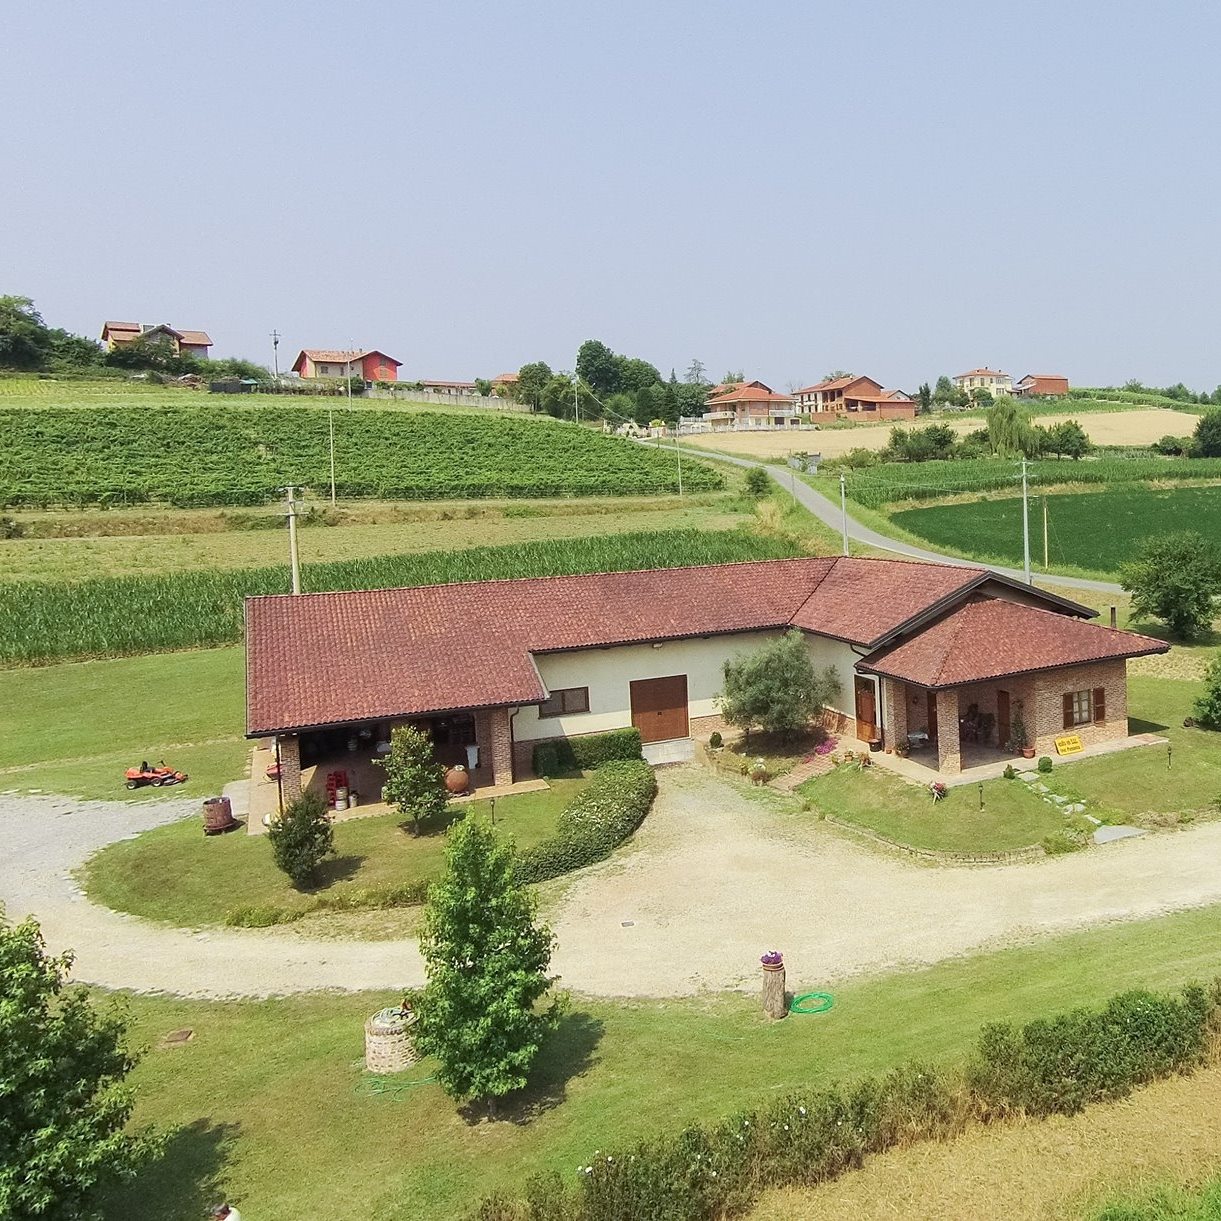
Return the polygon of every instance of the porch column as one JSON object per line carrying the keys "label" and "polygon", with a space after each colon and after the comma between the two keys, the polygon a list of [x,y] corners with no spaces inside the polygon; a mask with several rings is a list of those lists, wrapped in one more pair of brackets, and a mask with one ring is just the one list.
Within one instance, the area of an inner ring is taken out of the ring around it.
{"label": "porch column", "polygon": [[491,710],[488,717],[489,741],[481,746],[488,751],[494,786],[512,784],[513,778],[512,743],[510,717],[508,709],[500,708]]}
{"label": "porch column", "polygon": [[277,738],[278,755],[280,766],[280,789],[285,805],[301,796],[301,773],[299,739],[297,735],[285,735]]}
{"label": "porch column", "polygon": [[883,678],[883,733],[886,744],[891,748],[906,741],[909,729],[906,685],[900,681],[889,678]]}
{"label": "porch column", "polygon": [[936,691],[937,748],[938,754],[938,771],[944,773],[957,773],[961,771],[959,709],[959,694],[957,689]]}

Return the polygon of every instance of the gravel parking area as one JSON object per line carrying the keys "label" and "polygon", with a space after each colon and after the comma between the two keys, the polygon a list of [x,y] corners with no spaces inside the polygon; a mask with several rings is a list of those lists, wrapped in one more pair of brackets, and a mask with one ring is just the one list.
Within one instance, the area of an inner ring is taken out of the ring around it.
{"label": "gravel parking area", "polygon": [[[1221,823],[1155,835],[1036,863],[968,869],[933,867],[874,853],[821,824],[776,813],[702,770],[681,767],[662,770],[659,802],[630,847],[609,861],[559,885],[547,913],[560,941],[552,964],[567,986],[589,994],[660,997],[754,985],[759,952],[775,946],[786,951],[792,984],[818,987],[858,974],[901,969],[1103,922],[1146,918],[1174,910],[1221,902]],[[166,929],[95,906],[84,897],[70,875],[99,846],[198,811],[190,799],[133,805],[0,795],[0,833],[7,848],[0,862],[0,895],[12,919],[34,911],[52,948],[75,948],[78,978],[102,985],[207,997],[258,996],[322,989],[391,989],[423,982],[422,964],[415,941],[311,941],[283,932]]]}

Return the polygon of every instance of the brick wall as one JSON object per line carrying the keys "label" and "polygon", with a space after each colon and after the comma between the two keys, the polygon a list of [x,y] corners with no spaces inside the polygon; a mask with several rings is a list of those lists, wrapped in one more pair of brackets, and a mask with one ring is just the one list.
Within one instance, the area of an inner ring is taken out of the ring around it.
{"label": "brick wall", "polygon": [[957,690],[937,691],[936,698],[938,772],[951,773],[961,771],[961,760],[959,734],[959,699]]}
{"label": "brick wall", "polygon": [[299,739],[296,735],[286,735],[277,738],[278,755],[280,766],[280,790],[286,805],[301,795],[301,773]]}
{"label": "brick wall", "polygon": [[882,678],[884,729],[884,736],[887,746],[892,747],[905,742],[909,733],[908,696],[906,683],[889,678]]}
{"label": "brick wall", "polygon": [[[1080,666],[1035,676],[1031,684],[1033,691],[1026,710],[1027,729],[1037,754],[1055,754],[1054,738],[1075,732],[1086,746],[1126,737],[1128,733],[1127,685],[1126,662],[1121,659]],[[1063,724],[1063,697],[1065,693],[1081,690],[1093,691],[1098,688],[1105,690],[1105,722],[1065,728]]]}

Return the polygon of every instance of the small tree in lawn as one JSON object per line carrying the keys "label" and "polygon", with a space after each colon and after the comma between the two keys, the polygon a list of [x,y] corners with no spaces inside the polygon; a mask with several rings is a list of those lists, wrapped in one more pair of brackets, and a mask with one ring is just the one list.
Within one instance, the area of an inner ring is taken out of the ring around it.
{"label": "small tree in lawn", "polygon": [[305,889],[316,884],[318,867],[326,856],[334,854],[333,831],[324,798],[313,790],[308,790],[289,803],[280,819],[272,823],[269,833],[275,863],[291,880],[297,889]]}
{"label": "small tree in lawn", "polygon": [[48,956],[37,923],[31,919],[13,927],[0,923],[0,1216],[17,1221],[73,1221],[100,1216],[94,1203],[98,1188],[130,1178],[160,1144],[150,1133],[129,1133],[127,1127],[134,1103],[134,1092],[123,1082],[137,1059],[127,1046],[125,1022],[117,1008],[99,1009],[84,989],[66,987],[72,955]]}
{"label": "small tree in lawn", "polygon": [[1204,674],[1204,691],[1194,704],[1193,711],[1195,720],[1201,727],[1212,730],[1221,730],[1221,653],[1218,653],[1209,664]]}
{"label": "small tree in lawn", "polygon": [[751,497],[758,499],[768,494],[771,484],[768,474],[762,467],[757,466],[750,469],[746,476],[745,483],[746,490]]}
{"label": "small tree in lawn", "polygon": [[419,835],[422,823],[434,816],[440,817],[448,806],[449,794],[445,786],[445,768],[434,758],[432,742],[426,733],[411,726],[399,726],[392,731],[390,752],[379,762],[386,772],[385,794],[390,801],[397,805],[403,817],[412,819],[412,834]]}
{"label": "small tree in lawn", "polygon": [[765,732],[787,739],[807,726],[811,717],[840,692],[840,682],[832,667],[821,673],[816,672],[802,633],[794,630],[743,657],[727,660],[723,665],[724,687],[719,699],[721,715],[730,724],[741,728],[747,736],[753,727],[758,726]]}
{"label": "small tree in lawn", "polygon": [[1201,637],[1209,631],[1215,612],[1214,599],[1221,591],[1221,551],[1215,543],[1192,530],[1146,539],[1132,560],[1120,566],[1120,579],[1124,588],[1132,593],[1133,614],[1161,618],[1176,637],[1186,640]]}
{"label": "small tree in lawn", "polygon": [[418,1006],[417,1044],[422,1052],[438,1058],[437,1080],[453,1098],[487,1103],[489,1115],[495,1116],[496,1099],[524,1086],[545,1034],[554,1027],[558,1014],[557,1002],[540,1011],[537,1006],[552,984],[547,973],[554,941],[550,928],[535,923],[537,899],[515,881],[515,849],[477,819],[465,818],[448,832],[445,875],[431,887],[424,915],[421,945],[428,979]]}

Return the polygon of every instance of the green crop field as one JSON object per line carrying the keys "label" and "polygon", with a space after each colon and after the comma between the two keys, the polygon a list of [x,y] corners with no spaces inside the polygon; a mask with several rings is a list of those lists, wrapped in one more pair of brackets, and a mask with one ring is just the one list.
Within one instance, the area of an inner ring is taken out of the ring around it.
{"label": "green crop field", "polygon": [[[77,582],[17,582],[0,585],[0,665],[35,664],[49,661],[107,657],[226,644],[242,639],[242,599],[250,595],[289,592],[288,569],[283,566],[101,578]],[[469,580],[672,567],[792,556],[799,550],[790,538],[737,529],[716,531],[695,530],[594,536],[515,545],[372,557],[303,566],[302,585],[306,591],[388,588]]]}
{"label": "green crop field", "polygon": [[[932,500],[964,493],[1009,490],[1020,487],[1020,462],[991,458],[884,464],[847,472],[847,495],[858,504],[874,509],[904,501]],[[1074,462],[1057,460],[1033,461],[1028,464],[1028,481],[1031,487],[1050,487],[1077,484],[1128,484],[1149,481],[1173,481],[1221,479],[1221,459],[1106,456]],[[831,497],[838,499],[838,473],[810,477],[811,485]]]}
{"label": "green crop field", "polygon": [[[1180,530],[1194,530],[1211,537],[1221,537],[1221,486],[1183,487],[1168,489],[1130,486],[1096,492],[1035,496],[1030,503],[1031,550],[1037,564],[1042,560],[1042,507],[1047,500],[1049,563],[1113,574],[1143,538]],[[903,529],[928,541],[934,548],[1020,566],[1023,557],[1021,497],[1006,497],[898,511],[890,519]]]}
{"label": "green crop field", "polygon": [[[280,405],[234,406],[199,397],[190,407],[0,408],[0,506],[115,505],[162,501],[179,506],[246,505],[269,502],[286,483],[324,490],[329,485],[329,412]],[[615,495],[642,495],[678,491],[678,466],[673,453],[549,419],[474,416],[428,412],[383,411],[363,405],[334,409],[336,489],[345,498],[409,499]],[[686,491],[711,491],[725,486],[721,472],[689,459],[682,471]]]}

